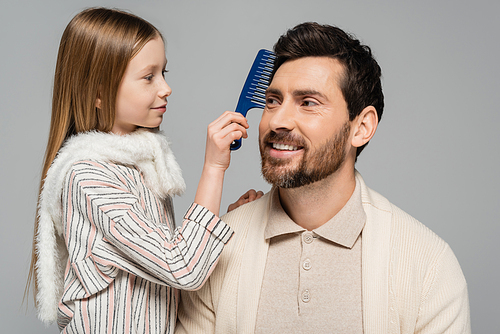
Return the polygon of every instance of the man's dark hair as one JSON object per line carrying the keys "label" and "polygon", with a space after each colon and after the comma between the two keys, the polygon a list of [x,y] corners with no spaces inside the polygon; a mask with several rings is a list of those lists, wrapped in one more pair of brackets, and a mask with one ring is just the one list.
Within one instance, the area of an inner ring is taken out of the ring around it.
{"label": "man's dark hair", "polygon": [[[282,35],[274,46],[274,51],[277,56],[271,77],[271,81],[278,68],[287,61],[305,57],[329,57],[338,60],[344,67],[344,74],[339,84],[342,93],[347,105],[350,121],[354,120],[366,106],[372,106],[376,109],[379,121],[383,115],[384,99],[381,82],[381,70],[369,47],[361,44],[359,40],[336,27],[328,25],[323,25],[313,22],[306,22],[296,26]],[[367,144],[357,148],[356,157],[357,157]]]}

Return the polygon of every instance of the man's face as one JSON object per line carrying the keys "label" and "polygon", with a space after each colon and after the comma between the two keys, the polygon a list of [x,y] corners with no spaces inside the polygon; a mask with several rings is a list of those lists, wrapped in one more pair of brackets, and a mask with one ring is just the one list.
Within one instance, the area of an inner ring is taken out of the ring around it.
{"label": "man's face", "polygon": [[307,57],[285,62],[277,71],[266,93],[266,104],[259,127],[259,137],[262,165],[262,174],[269,183],[284,188],[294,188],[322,180],[339,169],[345,160],[350,144],[350,125],[347,106],[338,84],[343,73],[343,67],[337,60],[326,57]]}

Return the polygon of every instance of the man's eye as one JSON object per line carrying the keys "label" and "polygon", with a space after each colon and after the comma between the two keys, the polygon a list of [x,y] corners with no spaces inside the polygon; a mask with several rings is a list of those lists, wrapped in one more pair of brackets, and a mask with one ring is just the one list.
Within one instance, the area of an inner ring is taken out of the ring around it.
{"label": "man's eye", "polygon": [[305,100],[307,101],[303,101],[303,105],[306,107],[310,107],[318,105],[319,104],[313,101]]}
{"label": "man's eye", "polygon": [[274,98],[269,97],[267,98],[266,99],[266,104],[269,105],[273,105],[278,104],[278,101]]}

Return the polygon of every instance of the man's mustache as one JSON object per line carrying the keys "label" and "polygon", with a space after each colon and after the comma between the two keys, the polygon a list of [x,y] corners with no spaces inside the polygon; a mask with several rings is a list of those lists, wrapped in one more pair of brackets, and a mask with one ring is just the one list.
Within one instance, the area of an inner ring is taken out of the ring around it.
{"label": "man's mustache", "polygon": [[306,147],[306,143],[302,136],[288,132],[280,132],[270,131],[269,133],[264,136],[263,142],[264,144],[268,144],[271,142],[283,142],[287,144],[299,147]]}

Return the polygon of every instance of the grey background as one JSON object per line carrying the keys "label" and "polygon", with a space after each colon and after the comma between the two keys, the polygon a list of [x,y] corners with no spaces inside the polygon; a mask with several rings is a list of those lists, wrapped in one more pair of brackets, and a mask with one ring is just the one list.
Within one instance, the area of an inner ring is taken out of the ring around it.
{"label": "grey background", "polygon": [[[337,25],[353,33],[372,48],[382,68],[386,107],[378,133],[360,157],[357,167],[369,185],[428,226],[450,244],[462,266],[469,288],[473,333],[499,333],[499,242],[500,188],[498,143],[500,68],[499,17],[500,1],[314,1],[67,1],[4,1],[0,10],[1,79],[0,146],[1,233],[0,238],[1,303],[0,321],[3,333],[55,333],[56,325],[47,329],[37,320],[31,300],[27,309],[21,302],[29,263],[36,198],[41,166],[49,129],[51,88],[58,45],[63,29],[72,17],[83,8],[98,5],[127,9],[155,24],[166,37],[170,73],[167,78],[173,90],[162,127],[170,138],[188,186],[187,193],[174,201],[178,220],[193,199],[202,166],[206,125],[224,111],[234,109],[243,83],[257,50],[270,47],[285,30],[301,22],[310,20]],[[250,137],[232,157],[232,167],[227,171],[222,211],[249,188],[268,190],[269,186],[261,180],[256,139],[261,111],[249,111]]]}

